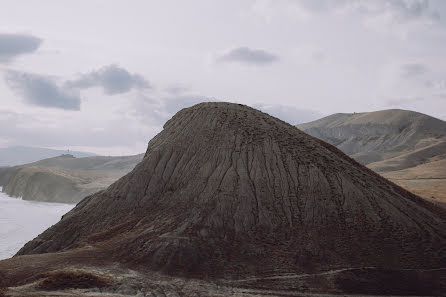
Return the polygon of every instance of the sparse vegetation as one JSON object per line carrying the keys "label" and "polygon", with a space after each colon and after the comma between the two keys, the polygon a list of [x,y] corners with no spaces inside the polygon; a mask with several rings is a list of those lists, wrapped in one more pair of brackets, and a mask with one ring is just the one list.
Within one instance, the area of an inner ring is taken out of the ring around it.
{"label": "sparse vegetation", "polygon": [[89,288],[100,288],[105,287],[111,283],[108,278],[104,276],[95,274],[82,270],[59,270],[59,271],[48,273],[46,279],[41,282],[39,286],[40,289],[49,290],[71,289],[71,288],[75,289],[82,288],[82,289]]}

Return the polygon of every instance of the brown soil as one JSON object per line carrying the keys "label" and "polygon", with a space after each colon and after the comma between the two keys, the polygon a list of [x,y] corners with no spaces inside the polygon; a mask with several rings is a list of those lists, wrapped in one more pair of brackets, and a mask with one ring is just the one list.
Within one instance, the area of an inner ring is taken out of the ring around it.
{"label": "brown soil", "polygon": [[[33,276],[38,266],[40,273],[75,265],[90,265],[102,270],[113,264],[120,268],[136,270],[151,279],[154,271],[169,276],[169,281],[190,284],[193,279],[230,283],[248,279],[275,279],[269,287],[278,290],[295,290],[295,283],[283,276],[309,277],[298,290],[341,292],[350,290],[352,283],[335,281],[345,270],[356,271],[355,267],[370,267],[382,271],[415,271],[423,275],[432,269],[446,267],[446,219],[445,211],[392,183],[347,156],[335,147],[316,139],[277,119],[246,106],[226,103],[204,103],[181,111],[165,124],[163,131],[151,140],[143,161],[131,172],[103,191],[86,198],[55,225],[24,246],[15,258],[0,262],[0,271],[5,271],[8,280],[2,286],[17,286]],[[246,290],[262,289],[259,295],[268,293],[255,281]],[[385,283],[392,287],[393,277],[378,279],[375,284]],[[145,283],[142,276],[140,283],[143,288],[149,288],[154,282]],[[357,279],[350,277],[353,282],[362,283],[361,272]],[[424,280],[424,276],[416,279],[408,278],[414,282]]]}

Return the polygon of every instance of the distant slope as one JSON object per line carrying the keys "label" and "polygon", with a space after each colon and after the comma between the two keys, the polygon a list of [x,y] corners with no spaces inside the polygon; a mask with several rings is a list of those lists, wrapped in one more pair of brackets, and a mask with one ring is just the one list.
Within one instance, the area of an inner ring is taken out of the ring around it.
{"label": "distant slope", "polygon": [[348,114],[336,114],[305,124],[297,125],[298,128],[313,136],[324,140],[336,146],[363,164],[368,164],[388,159],[423,148],[434,147],[438,145],[443,148],[443,153],[446,140],[446,122],[417,112],[395,109],[372,112]]}
{"label": "distant slope", "polygon": [[26,200],[33,200],[53,202],[75,203],[89,195],[106,188],[112,183],[133,169],[142,159],[143,155],[116,157],[106,157],[102,156],[79,158],[67,154],[19,166],[4,168],[0,168],[0,186],[3,186],[3,191],[9,195],[15,197],[20,197]]}
{"label": "distant slope", "polygon": [[95,154],[86,152],[71,151],[63,150],[57,150],[45,148],[19,146],[14,147],[0,148],[0,166],[14,166],[34,162],[43,159],[55,157],[64,154],[68,153],[78,158],[91,156],[95,156]]}
{"label": "distant slope", "polygon": [[382,175],[390,180],[420,196],[428,199],[446,208],[446,159],[436,160],[410,168],[401,170],[386,172],[382,173]]}
{"label": "distant slope", "polygon": [[336,114],[305,124],[297,125],[298,128],[313,136],[317,137],[334,145],[368,167],[421,196],[439,202],[446,202],[446,180],[443,179],[446,174],[446,167],[444,161],[446,157],[446,122],[421,113],[404,110],[393,109],[373,112],[346,114]]}
{"label": "distant slope", "polygon": [[90,187],[84,190],[82,186],[86,184],[91,184],[90,179],[73,175],[68,172],[58,171],[43,167],[24,167],[16,172],[9,181],[4,189],[4,192],[16,197],[24,197],[28,200],[49,201],[56,201],[60,202],[73,203],[80,200],[84,197],[101,189],[97,187]]}

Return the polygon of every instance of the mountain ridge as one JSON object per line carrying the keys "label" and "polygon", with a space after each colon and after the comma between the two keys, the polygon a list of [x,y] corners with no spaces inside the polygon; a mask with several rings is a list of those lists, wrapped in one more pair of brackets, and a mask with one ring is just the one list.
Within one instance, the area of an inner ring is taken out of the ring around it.
{"label": "mountain ridge", "polygon": [[[369,112],[348,114],[336,114],[308,123],[296,125],[297,127],[316,137],[323,139],[336,146],[362,163],[367,164],[391,158],[408,149],[416,149],[419,145],[426,146],[438,143],[443,142],[446,137],[446,122],[417,112],[403,110],[393,109],[373,112]],[[401,141],[404,141],[405,146],[401,147]],[[383,156],[377,155],[377,153],[383,154]],[[373,151],[378,148],[378,152]]]}
{"label": "mountain ridge", "polygon": [[0,184],[3,188],[3,192],[13,197],[20,197],[26,200],[33,200],[50,202],[77,203],[85,197],[99,191],[104,189],[119,178],[132,170],[137,163],[142,159],[142,155],[116,157],[96,156],[77,158],[72,155],[66,154],[55,157],[44,159],[31,163],[12,167],[0,168]]}
{"label": "mountain ridge", "polygon": [[77,157],[97,156],[96,154],[88,152],[84,152],[67,150],[60,150],[45,148],[38,147],[20,146],[14,146],[10,147],[6,147],[0,148],[0,167],[5,166],[16,166],[38,161],[44,159],[49,158],[56,157],[63,154],[70,154]]}
{"label": "mountain ridge", "polygon": [[[386,177],[425,198],[446,206],[446,183],[440,181],[436,175],[444,169],[441,160],[446,159],[446,122],[417,112],[402,110],[384,110],[374,112],[342,114],[336,114],[305,124],[297,125],[297,127],[310,134],[334,145],[358,161]],[[417,179],[416,175],[425,176],[429,171],[432,175],[430,180]],[[418,168],[418,174],[411,169]],[[410,177],[406,174],[411,171]]]}

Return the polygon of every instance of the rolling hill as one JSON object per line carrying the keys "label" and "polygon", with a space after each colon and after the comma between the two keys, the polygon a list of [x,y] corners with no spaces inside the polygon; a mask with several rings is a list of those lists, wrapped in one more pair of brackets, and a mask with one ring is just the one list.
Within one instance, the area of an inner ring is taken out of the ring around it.
{"label": "rolling hill", "polygon": [[91,157],[77,158],[72,155],[65,154],[57,157],[50,158],[27,164],[18,166],[0,168],[0,185],[5,193],[13,197],[20,197],[26,200],[34,200],[52,202],[74,203],[78,202],[87,196],[96,192],[104,189],[112,183],[133,169],[137,163],[141,161],[143,155],[116,157],[95,156]]}
{"label": "rolling hill", "polygon": [[446,122],[420,113],[404,110],[383,110],[374,112],[346,114],[336,114],[308,123],[297,125],[298,128],[311,135],[334,145],[358,161],[396,183],[421,196],[441,204],[446,203],[446,169],[445,165],[446,155]]}

